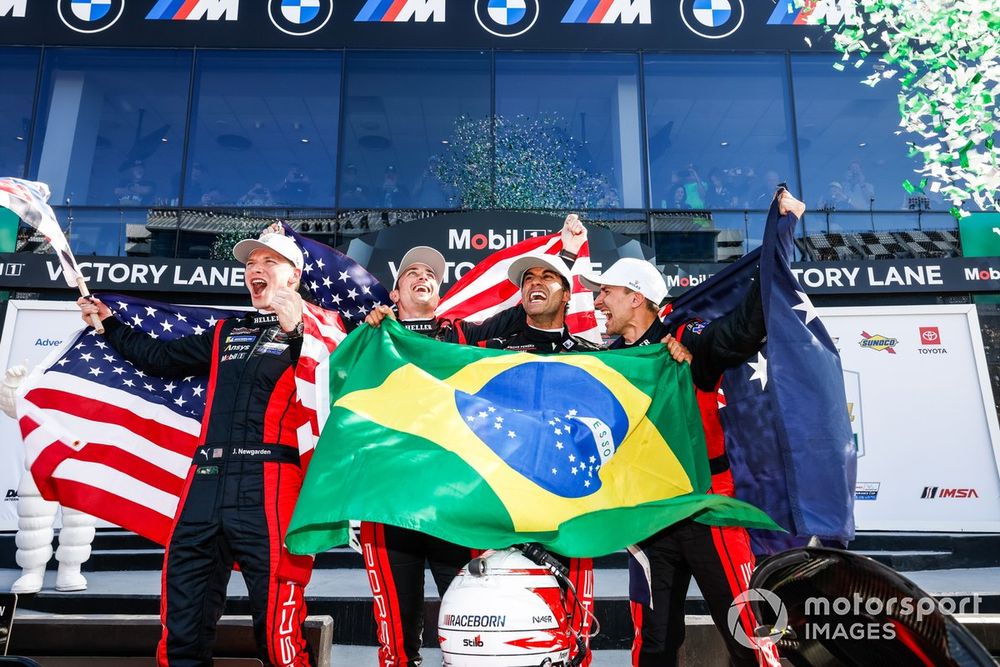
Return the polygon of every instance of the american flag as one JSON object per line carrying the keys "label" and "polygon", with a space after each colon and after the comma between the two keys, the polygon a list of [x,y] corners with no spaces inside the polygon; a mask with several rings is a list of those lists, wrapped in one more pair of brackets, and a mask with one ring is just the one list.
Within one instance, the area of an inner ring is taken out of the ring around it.
{"label": "american flag", "polygon": [[[521,301],[520,289],[509,281],[507,275],[508,268],[512,262],[522,255],[542,252],[556,256],[563,247],[558,233],[526,239],[508,248],[492,253],[456,282],[442,298],[437,311],[438,316],[454,320],[467,320],[471,322],[479,322],[498,312],[516,305]],[[593,294],[581,284],[578,278],[574,276],[571,297],[565,323],[571,333],[597,344],[602,343],[594,310]],[[574,273],[590,273],[589,244],[584,244],[579,253],[574,269]]]}
{"label": "american flag", "polygon": [[20,217],[22,221],[38,230],[46,239],[58,255],[63,271],[63,276],[70,287],[77,287],[77,280],[82,276],[66,239],[48,202],[50,192],[47,184],[9,177],[0,178],[0,206],[7,208]]}
{"label": "american flag", "polygon": [[[91,514],[165,545],[200,432],[205,405],[207,377],[168,379],[149,376],[121,357],[99,334],[88,328],[76,335],[25,381],[26,389],[18,402],[18,415],[31,472],[44,497]],[[242,316],[242,312],[164,304],[130,296],[110,295],[102,299],[123,322],[161,341],[208,332],[223,318]],[[300,451],[304,465],[308,460],[318,435],[316,371],[345,333],[337,315],[307,303],[304,315],[305,339],[296,372],[300,401],[312,408],[309,427],[301,426]]]}

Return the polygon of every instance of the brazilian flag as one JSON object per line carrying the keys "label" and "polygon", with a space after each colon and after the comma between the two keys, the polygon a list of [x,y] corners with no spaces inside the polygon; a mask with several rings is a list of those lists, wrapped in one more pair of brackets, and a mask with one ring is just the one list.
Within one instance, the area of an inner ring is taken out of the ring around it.
{"label": "brazilian flag", "polygon": [[442,343],[408,331],[389,319],[378,328],[363,326],[352,333],[330,358],[331,411],[306,476],[285,540],[292,553],[315,553],[347,543],[349,519],[379,522],[412,529],[475,548],[499,548],[531,540],[565,556],[592,557],[619,550],[689,516],[706,524],[777,528],[761,510],[728,497],[709,494],[710,476],[706,447],[688,365],[675,363],[661,345],[606,352],[542,356]]}

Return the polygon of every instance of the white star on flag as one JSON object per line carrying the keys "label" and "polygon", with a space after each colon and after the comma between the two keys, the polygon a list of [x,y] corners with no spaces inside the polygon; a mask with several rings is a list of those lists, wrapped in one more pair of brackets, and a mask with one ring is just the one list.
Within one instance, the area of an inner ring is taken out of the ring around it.
{"label": "white star on flag", "polygon": [[754,372],[749,379],[750,381],[759,380],[761,383],[761,390],[765,389],[767,382],[767,361],[762,352],[759,352],[757,356],[757,362],[748,362],[748,364],[754,371]]}
{"label": "white star on flag", "polygon": [[798,310],[805,313],[805,320],[804,322],[807,326],[812,320],[817,318],[818,314],[814,306],[811,301],[805,293],[797,290],[796,293],[800,299],[800,303],[792,307],[792,310]]}

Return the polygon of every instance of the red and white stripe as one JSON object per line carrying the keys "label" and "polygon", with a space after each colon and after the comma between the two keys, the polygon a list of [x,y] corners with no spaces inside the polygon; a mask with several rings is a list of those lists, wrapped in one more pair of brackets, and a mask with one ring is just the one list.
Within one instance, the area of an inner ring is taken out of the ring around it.
{"label": "red and white stripe", "polygon": [[44,497],[94,515],[162,543],[166,541],[200,431],[200,424],[197,420],[179,415],[164,407],[141,400],[125,392],[64,373],[42,373],[43,365],[25,381],[27,390],[18,402],[18,416],[31,473]]}
{"label": "red and white stripe", "polygon": [[[480,322],[497,313],[521,302],[520,288],[508,280],[508,269],[512,262],[525,254],[542,253],[556,255],[562,250],[562,242],[558,234],[529,238],[508,248],[493,253],[480,262],[449,289],[442,299],[437,310],[437,315],[448,319]],[[566,322],[571,333],[596,343],[601,342],[597,321],[594,313],[593,296],[574,275],[572,295],[567,313]],[[589,246],[585,243],[579,252],[573,273],[590,272]]]}
{"label": "red and white stripe", "polygon": [[300,457],[303,467],[307,465],[329,413],[329,355],[346,336],[346,329],[339,314],[306,302],[303,312],[304,338],[299,360],[296,366],[295,375],[298,396],[309,417],[309,422],[300,429],[298,434]]}

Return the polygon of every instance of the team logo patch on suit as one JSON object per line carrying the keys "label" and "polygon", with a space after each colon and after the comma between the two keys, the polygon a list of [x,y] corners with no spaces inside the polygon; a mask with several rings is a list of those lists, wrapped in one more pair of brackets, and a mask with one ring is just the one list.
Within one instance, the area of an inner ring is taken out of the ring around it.
{"label": "team logo patch on suit", "polygon": [[57,8],[60,19],[70,29],[80,33],[94,33],[102,31],[112,26],[122,15],[124,8],[124,0],[58,0]]}
{"label": "team logo patch on suit", "polygon": [[266,354],[279,356],[285,352],[289,347],[287,343],[269,342],[258,345],[253,354]]}
{"label": "team logo patch on suit", "polygon": [[537,20],[539,12],[538,5],[538,0],[475,0],[475,12],[477,20],[486,31],[498,37],[515,37],[524,33],[531,29]]}
{"label": "team logo patch on suit", "polygon": [[305,36],[316,32],[325,26],[332,16],[333,6],[332,0],[269,0],[268,7],[269,16],[274,26],[284,33],[295,36]]}
{"label": "team logo patch on suit", "polygon": [[729,36],[741,26],[745,16],[742,0],[680,0],[680,7],[681,17],[686,27],[697,35],[710,39],[719,39]]}

